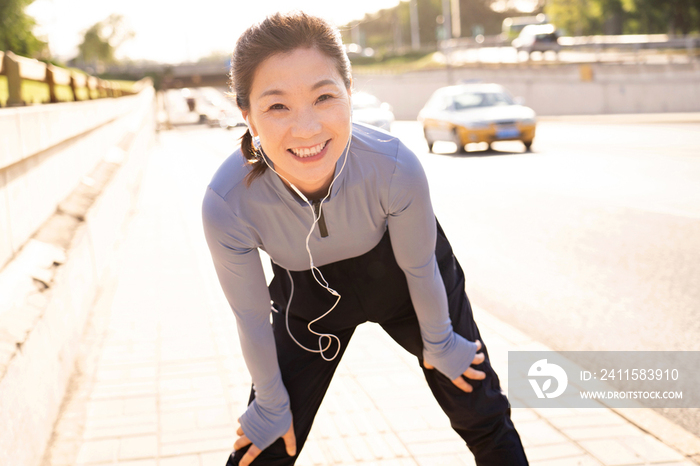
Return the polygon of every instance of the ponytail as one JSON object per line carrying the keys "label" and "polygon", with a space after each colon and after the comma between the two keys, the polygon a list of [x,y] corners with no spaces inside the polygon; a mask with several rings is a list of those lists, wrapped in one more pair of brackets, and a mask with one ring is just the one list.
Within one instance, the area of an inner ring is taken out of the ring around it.
{"label": "ponytail", "polygon": [[267,166],[263,161],[261,152],[254,145],[252,136],[249,129],[248,129],[241,138],[241,150],[248,164],[254,166],[246,176],[246,185],[249,187],[255,179],[261,176],[267,168]]}

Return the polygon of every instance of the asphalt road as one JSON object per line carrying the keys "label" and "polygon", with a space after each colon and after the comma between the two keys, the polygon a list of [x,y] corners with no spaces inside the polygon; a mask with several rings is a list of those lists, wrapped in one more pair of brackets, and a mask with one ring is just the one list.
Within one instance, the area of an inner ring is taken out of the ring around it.
{"label": "asphalt road", "polygon": [[[700,351],[700,123],[644,123],[626,124],[624,117],[612,123],[593,117],[575,122],[551,121],[540,122],[532,153],[526,153],[520,142],[495,143],[493,152],[480,147],[462,156],[448,153],[455,147],[447,143],[437,148],[445,154],[429,154],[416,122],[397,123],[393,131],[419,154],[430,181],[434,207],[467,276],[467,291],[473,303],[482,307],[554,349],[574,351],[631,350]],[[700,436],[700,409],[665,410],[665,415]]]}
{"label": "asphalt road", "polygon": [[[574,351],[611,350],[657,350],[700,351],[700,155],[700,119],[696,114],[692,122],[644,123],[646,117],[612,119],[591,118],[539,122],[532,152],[525,152],[521,142],[494,143],[494,151],[476,145],[466,154],[454,155],[451,143],[436,143],[437,154],[429,154],[418,122],[397,122],[391,130],[419,155],[429,179],[435,211],[464,269],[467,280],[467,291],[471,301],[554,349]],[[174,130],[191,132],[191,144],[199,149],[202,162],[213,170],[236,146],[243,129],[226,130],[193,124],[183,117]],[[665,410],[665,415],[700,437],[700,409]]]}

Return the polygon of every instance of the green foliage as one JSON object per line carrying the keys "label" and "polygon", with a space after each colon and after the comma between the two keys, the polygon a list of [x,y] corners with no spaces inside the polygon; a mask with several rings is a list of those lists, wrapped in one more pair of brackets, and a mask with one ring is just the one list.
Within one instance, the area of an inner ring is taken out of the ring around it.
{"label": "green foliage", "polygon": [[551,21],[558,27],[571,35],[620,34],[650,34],[661,33],[684,34],[700,31],[700,0],[549,0],[545,10]]}
{"label": "green foliage", "polygon": [[24,13],[24,9],[35,0],[0,0],[0,50],[6,51],[10,50],[18,55],[30,57],[36,57],[46,49],[46,43],[38,39],[33,35],[32,31],[36,23],[34,19]]}
{"label": "green foliage", "polygon": [[83,40],[79,47],[79,53],[77,60],[84,64],[90,64],[96,66],[109,64],[115,62],[115,52],[120,45],[127,40],[133,37],[134,33],[125,27],[123,17],[116,14],[112,14],[106,20],[96,23],[84,32]]}

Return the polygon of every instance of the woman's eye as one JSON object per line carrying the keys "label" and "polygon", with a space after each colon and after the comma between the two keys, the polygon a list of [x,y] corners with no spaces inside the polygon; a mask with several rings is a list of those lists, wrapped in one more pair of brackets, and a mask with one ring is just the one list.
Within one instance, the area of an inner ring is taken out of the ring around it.
{"label": "woman's eye", "polygon": [[329,94],[323,94],[325,95],[321,95],[318,99],[319,102],[321,102],[332,98],[333,96]]}
{"label": "woman's eye", "polygon": [[269,110],[281,110],[285,108],[283,104],[274,104],[269,107]]}

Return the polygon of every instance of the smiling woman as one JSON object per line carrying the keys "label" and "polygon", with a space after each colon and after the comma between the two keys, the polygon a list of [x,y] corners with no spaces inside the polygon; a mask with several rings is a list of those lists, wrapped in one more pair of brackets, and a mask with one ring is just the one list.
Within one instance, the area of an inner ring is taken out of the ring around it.
{"label": "smiling woman", "polygon": [[[527,465],[521,442],[509,416],[509,406],[483,347],[464,288],[464,275],[441,228],[434,217],[426,177],[416,156],[394,137],[378,129],[351,123],[351,79],[349,63],[337,30],[320,19],[301,13],[272,16],[248,29],[238,41],[233,55],[231,77],[236,99],[249,127],[240,146],[216,172],[205,194],[202,211],[205,234],[221,285],[235,315],[243,354],[253,382],[249,406],[242,416],[228,465],[293,465],[305,442],[320,404],[356,326],[367,321],[377,322],[422,365],[428,385],[456,431],[474,453],[478,465]],[[267,288],[259,253],[260,248],[270,255],[275,277]]]}
{"label": "smiling woman", "polygon": [[351,130],[350,107],[350,92],[336,70],[332,59],[313,48],[304,48],[270,57],[258,67],[250,94],[252,104],[249,111],[243,110],[243,116],[248,119],[250,131],[254,137],[259,135],[260,144],[278,173],[308,196],[317,197],[327,192],[338,161],[349,139]]}

